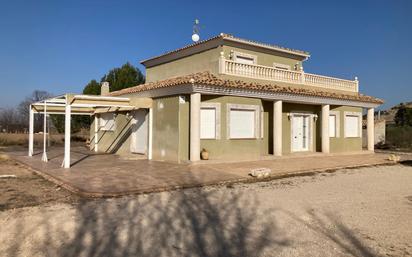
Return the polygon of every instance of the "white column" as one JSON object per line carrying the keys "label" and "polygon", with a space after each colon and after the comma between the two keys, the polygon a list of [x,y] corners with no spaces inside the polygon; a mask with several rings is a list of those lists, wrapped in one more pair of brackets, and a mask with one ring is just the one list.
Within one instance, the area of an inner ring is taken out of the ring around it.
{"label": "white column", "polygon": [[48,162],[46,145],[47,143],[47,104],[45,100],[44,102],[44,111],[43,116],[44,114],[43,127],[43,150],[42,159],[40,159],[44,162]]}
{"label": "white column", "polygon": [[151,108],[149,108],[149,130],[148,147],[148,159],[151,160],[152,158],[152,154],[153,130],[153,109]]}
{"label": "white column", "polygon": [[321,140],[322,142],[321,144],[323,153],[329,153],[330,151],[330,147],[329,128],[329,124],[330,106],[328,105],[322,105],[321,122],[321,130],[322,136]]}
{"label": "white column", "polygon": [[219,74],[224,74],[225,72],[225,61],[224,52],[222,51],[220,52],[219,61]]}
{"label": "white column", "polygon": [[367,112],[367,135],[368,151],[374,151],[374,108],[369,108]]}
{"label": "white column", "polygon": [[193,161],[199,161],[200,159],[200,107],[201,97],[200,93],[192,93],[190,99],[190,160]]}
{"label": "white column", "polygon": [[31,105],[30,104],[29,117],[29,145],[28,156],[33,156],[33,147],[34,135],[33,137],[34,131],[34,112]]}
{"label": "white column", "polygon": [[282,101],[278,100],[274,101],[273,110],[273,147],[274,155],[277,156],[281,156],[282,154]]}
{"label": "white column", "polygon": [[98,152],[98,133],[99,127],[98,120],[99,122],[98,115],[99,114],[95,114],[94,119],[94,151],[97,152]]}
{"label": "white column", "polygon": [[70,151],[71,131],[71,105],[67,103],[65,109],[65,135],[64,158],[64,168],[70,168]]}

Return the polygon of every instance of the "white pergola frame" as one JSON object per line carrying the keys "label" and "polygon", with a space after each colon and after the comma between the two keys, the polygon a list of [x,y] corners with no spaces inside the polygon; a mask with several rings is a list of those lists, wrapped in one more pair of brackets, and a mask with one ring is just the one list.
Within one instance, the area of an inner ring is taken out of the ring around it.
{"label": "white pergola frame", "polygon": [[[70,152],[71,130],[71,115],[88,115],[90,116],[95,115],[95,124],[97,124],[97,113],[101,113],[105,109],[117,108],[117,110],[131,110],[141,108],[136,103],[132,105],[129,98],[121,97],[86,95],[66,94],[36,102],[30,105],[29,124],[29,143],[28,156],[33,156],[34,126],[34,114],[39,113],[37,114],[44,113],[44,123],[43,152],[42,161],[47,162],[46,135],[47,131],[46,124],[46,118],[48,114],[56,114],[65,115],[64,157],[62,167],[66,168],[70,168]],[[95,151],[97,151],[97,130],[95,130]]]}

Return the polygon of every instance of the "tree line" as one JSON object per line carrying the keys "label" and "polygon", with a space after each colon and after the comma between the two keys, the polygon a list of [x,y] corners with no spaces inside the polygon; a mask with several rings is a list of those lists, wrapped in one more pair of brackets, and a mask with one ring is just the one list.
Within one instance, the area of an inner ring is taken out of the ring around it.
{"label": "tree line", "polygon": [[[47,91],[35,90],[32,94],[28,96],[14,108],[6,108],[0,109],[0,132],[27,133],[29,125],[29,108],[30,104],[44,100],[53,97],[53,95]],[[89,95],[100,95],[101,82],[109,82],[111,92],[145,83],[145,78],[141,71],[136,67],[129,63],[126,63],[120,67],[112,69],[108,72],[100,79],[100,84],[96,79],[92,79],[84,88],[82,93]],[[89,116],[72,116],[72,122],[71,124],[73,133],[76,133],[83,128],[87,130],[90,126],[91,120]],[[61,134],[64,130],[64,115],[50,115],[51,125]],[[43,114],[36,114],[34,117],[34,131],[39,132],[43,130]]]}

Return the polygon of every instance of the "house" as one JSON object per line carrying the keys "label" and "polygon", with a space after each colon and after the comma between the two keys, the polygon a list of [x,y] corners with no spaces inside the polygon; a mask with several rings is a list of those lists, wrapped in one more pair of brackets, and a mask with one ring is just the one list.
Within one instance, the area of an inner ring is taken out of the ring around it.
{"label": "house", "polygon": [[[126,97],[132,99],[144,99],[150,103],[146,108],[130,111],[118,111],[115,107],[109,112],[97,114],[91,132],[92,142],[91,149],[95,148],[94,142],[98,142],[98,151],[106,152],[147,154],[149,159],[179,162],[199,161],[202,148],[209,153],[210,159],[230,160],[258,159],[269,155],[280,156],[303,152],[337,153],[362,150],[362,112],[365,107],[373,122],[374,108],[382,104],[382,100],[359,93],[359,81],[342,79],[307,73],[304,70],[304,64],[311,55],[307,52],[242,39],[223,33],[217,36],[154,57],[141,62],[146,68],[146,84],[113,92],[108,95],[115,97]],[[368,149],[373,151],[373,131],[368,131]]]}
{"label": "house", "polygon": [[[305,72],[304,65],[310,56],[308,52],[242,39],[224,33],[140,62],[146,67],[146,84],[111,92],[107,83],[103,83],[101,96],[74,95],[69,94],[33,104],[30,109],[32,121],[34,113],[58,113],[66,115],[64,168],[70,167],[70,115],[91,115],[95,118],[91,128],[91,151],[124,154],[136,153],[153,160],[180,162],[198,162],[203,148],[207,151],[211,160],[249,160],[307,152],[337,153],[344,152],[354,152],[362,150],[362,112],[367,109],[367,135],[369,152],[374,150],[373,114],[376,107],[384,102],[379,99],[359,93],[359,81],[329,77]],[[33,154],[33,142],[29,143],[29,155]]]}

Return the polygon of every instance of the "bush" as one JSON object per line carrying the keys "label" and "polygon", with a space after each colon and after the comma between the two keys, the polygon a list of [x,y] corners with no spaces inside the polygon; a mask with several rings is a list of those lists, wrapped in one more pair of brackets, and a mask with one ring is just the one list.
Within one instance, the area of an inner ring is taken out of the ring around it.
{"label": "bush", "polygon": [[407,150],[412,150],[412,127],[408,126],[388,126],[386,129],[386,144],[390,145],[393,148],[397,148]]}

